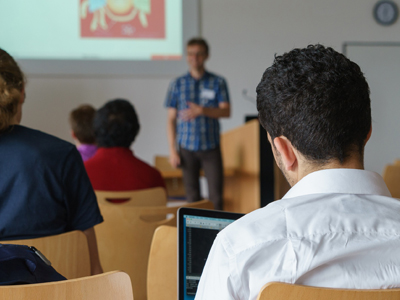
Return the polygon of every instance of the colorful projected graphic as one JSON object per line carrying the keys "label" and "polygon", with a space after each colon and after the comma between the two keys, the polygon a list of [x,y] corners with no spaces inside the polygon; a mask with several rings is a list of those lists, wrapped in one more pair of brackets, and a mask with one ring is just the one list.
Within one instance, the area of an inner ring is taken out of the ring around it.
{"label": "colorful projected graphic", "polygon": [[165,39],[165,0],[80,0],[80,15],[81,37],[88,38],[138,38],[161,39]]}

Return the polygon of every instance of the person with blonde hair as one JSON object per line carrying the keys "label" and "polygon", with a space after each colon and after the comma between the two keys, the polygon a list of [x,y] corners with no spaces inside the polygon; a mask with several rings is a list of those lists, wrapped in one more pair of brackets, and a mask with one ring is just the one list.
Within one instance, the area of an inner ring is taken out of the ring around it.
{"label": "person with blonde hair", "polygon": [[93,227],[103,221],[97,203],[95,195],[85,170],[79,153],[72,144],[40,131],[31,129],[20,125],[22,114],[22,106],[25,100],[25,76],[13,58],[5,51],[0,48],[0,240],[9,240],[33,238],[54,235],[75,230],[83,231],[87,237],[91,260],[91,270],[92,274],[102,273],[102,269],[99,260],[95,233]]}

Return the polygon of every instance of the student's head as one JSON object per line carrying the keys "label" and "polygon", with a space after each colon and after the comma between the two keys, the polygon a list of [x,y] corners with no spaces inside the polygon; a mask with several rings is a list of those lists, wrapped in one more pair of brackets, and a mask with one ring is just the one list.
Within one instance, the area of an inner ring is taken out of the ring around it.
{"label": "student's head", "polygon": [[18,123],[21,121],[22,105],[25,96],[24,89],[25,79],[24,75],[15,61],[6,51],[0,49],[0,132],[6,130],[10,125]]}
{"label": "student's head", "polygon": [[71,128],[73,137],[77,140],[82,144],[95,144],[96,141],[93,128],[93,121],[96,111],[91,105],[80,105],[79,107],[71,111],[69,118]]}
{"label": "student's head", "polygon": [[277,162],[281,164],[284,172],[289,171],[287,163],[287,157],[281,157],[282,153],[281,148],[289,145],[293,146],[295,153],[299,153],[305,161],[315,168],[320,168],[335,161],[339,164],[345,164],[348,159],[358,159],[362,164],[364,146],[369,137],[371,126],[371,113],[369,93],[369,87],[359,66],[331,48],[326,48],[321,45],[311,45],[303,49],[295,49],[280,56],[276,56],[272,66],[267,68],[257,88],[257,106],[260,122],[269,135]]}
{"label": "student's head", "polygon": [[99,147],[129,147],[135,139],[139,131],[140,126],[136,112],[132,104],[126,100],[122,99],[116,99],[108,102],[97,111],[94,118],[93,125],[97,143]]}
{"label": "student's head", "polygon": [[204,39],[200,38],[191,38],[187,43],[187,62],[190,68],[198,69],[199,68],[203,68],[204,64],[207,59],[209,55],[209,47],[207,43]]}

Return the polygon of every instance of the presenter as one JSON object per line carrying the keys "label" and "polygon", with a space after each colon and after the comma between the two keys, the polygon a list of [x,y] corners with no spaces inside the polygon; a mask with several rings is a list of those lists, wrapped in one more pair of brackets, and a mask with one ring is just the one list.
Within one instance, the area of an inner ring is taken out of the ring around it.
{"label": "presenter", "polygon": [[193,38],[187,42],[187,63],[189,67],[189,72],[173,81],[170,85],[165,104],[168,110],[167,130],[170,156],[170,162],[173,167],[181,167],[183,171],[183,180],[188,202],[200,201],[200,194],[199,175],[201,167],[203,169],[208,183],[209,199],[213,202],[215,209],[222,209],[223,183],[223,168],[220,147],[220,133],[219,118],[230,117],[230,109],[229,96],[226,81],[221,77],[209,72],[205,68],[205,63],[209,56],[209,48],[207,42],[200,38]]}

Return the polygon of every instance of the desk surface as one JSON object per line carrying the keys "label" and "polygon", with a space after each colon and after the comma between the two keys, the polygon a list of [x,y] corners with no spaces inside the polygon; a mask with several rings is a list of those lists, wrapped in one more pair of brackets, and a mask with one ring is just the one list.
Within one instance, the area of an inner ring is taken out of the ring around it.
{"label": "desk surface", "polygon": [[[182,178],[183,176],[183,174],[181,169],[170,169],[166,170],[160,169],[159,170],[163,178]],[[229,168],[225,168],[224,171],[224,176],[226,177],[230,177],[235,175],[237,170]],[[204,177],[204,173],[201,169],[200,175]]]}
{"label": "desk surface", "polygon": [[189,203],[185,200],[170,200],[168,201],[166,206],[168,207],[172,207],[183,206]]}

